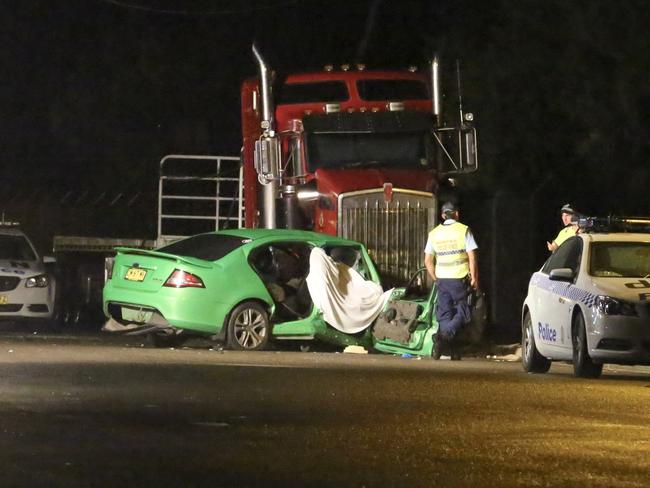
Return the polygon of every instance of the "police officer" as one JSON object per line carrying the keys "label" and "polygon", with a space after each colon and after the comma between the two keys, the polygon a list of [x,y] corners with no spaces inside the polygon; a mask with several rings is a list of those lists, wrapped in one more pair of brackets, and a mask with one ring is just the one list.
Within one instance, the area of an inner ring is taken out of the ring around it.
{"label": "police officer", "polygon": [[568,202],[560,208],[561,217],[564,227],[553,241],[547,243],[547,247],[549,251],[553,252],[565,241],[572,236],[576,235],[577,227],[573,226],[572,219],[577,214]]}
{"label": "police officer", "polygon": [[425,249],[425,265],[437,288],[437,306],[436,315],[440,326],[433,358],[439,359],[443,342],[449,346],[452,359],[461,359],[453,341],[459,329],[471,319],[468,301],[469,287],[479,290],[477,254],[478,247],[469,227],[458,221],[459,210],[453,202],[446,202],[442,207],[443,222],[430,231]]}

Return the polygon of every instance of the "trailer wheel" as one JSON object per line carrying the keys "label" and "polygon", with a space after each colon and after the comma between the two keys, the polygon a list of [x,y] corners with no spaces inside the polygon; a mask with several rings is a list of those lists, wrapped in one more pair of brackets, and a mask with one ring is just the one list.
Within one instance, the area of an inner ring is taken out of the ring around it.
{"label": "trailer wheel", "polygon": [[227,338],[227,344],[231,349],[252,351],[257,350],[262,350],[268,347],[271,331],[270,322],[267,311],[260,303],[249,301],[240,304],[233,310],[228,319]]}

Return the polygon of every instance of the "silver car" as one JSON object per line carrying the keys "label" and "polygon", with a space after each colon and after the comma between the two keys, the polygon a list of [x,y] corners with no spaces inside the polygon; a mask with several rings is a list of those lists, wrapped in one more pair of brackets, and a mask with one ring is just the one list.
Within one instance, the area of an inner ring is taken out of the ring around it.
{"label": "silver car", "polygon": [[55,283],[53,278],[46,270],[45,263],[55,261],[51,258],[41,259],[36,250],[26,235],[19,229],[13,226],[0,225],[0,320],[13,320],[30,319],[51,320],[54,314],[55,292]]}

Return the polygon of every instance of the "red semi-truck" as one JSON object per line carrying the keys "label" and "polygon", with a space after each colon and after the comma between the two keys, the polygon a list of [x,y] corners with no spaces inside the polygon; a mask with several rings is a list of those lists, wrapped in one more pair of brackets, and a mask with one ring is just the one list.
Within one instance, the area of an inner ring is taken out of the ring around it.
{"label": "red semi-truck", "polygon": [[81,309],[100,311],[105,258],[110,258],[116,245],[152,248],[186,235],[229,227],[305,228],[362,241],[367,246],[386,286],[404,283],[421,265],[427,233],[437,221],[438,198],[450,175],[477,170],[476,133],[469,114],[464,114],[460,102],[455,124],[442,111],[438,59],[433,60],[427,74],[414,69],[374,71],[358,66],[327,67],[319,72],[274,76],[256,48],[252,47],[260,70],[258,77],[245,80],[241,87],[242,150],[240,158],[202,155],[166,155],[160,162],[156,234],[133,239],[111,236],[94,237],[54,236],[54,249],[60,264],[67,297],[63,307],[72,322],[78,322]]}
{"label": "red semi-truck", "polygon": [[244,81],[241,87],[242,151],[246,227],[305,228],[357,240],[366,244],[385,282],[391,284],[402,282],[421,266],[426,236],[437,220],[437,197],[451,174],[472,172],[478,168],[476,136],[472,113],[463,113],[461,97],[458,92],[458,118],[454,124],[441,110],[440,62],[435,56],[425,74],[413,68],[406,70],[369,70],[362,66],[325,67],[322,71],[278,76],[272,72],[257,48],[252,46],[259,68],[259,76]]}

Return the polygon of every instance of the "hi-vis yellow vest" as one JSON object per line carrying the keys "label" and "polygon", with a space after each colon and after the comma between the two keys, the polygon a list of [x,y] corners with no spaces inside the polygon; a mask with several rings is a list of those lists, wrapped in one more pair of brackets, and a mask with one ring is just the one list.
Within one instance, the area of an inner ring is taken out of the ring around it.
{"label": "hi-vis yellow vest", "polygon": [[466,249],[466,244],[465,239],[468,227],[456,221],[455,223],[447,225],[439,225],[432,230],[429,234],[429,239],[433,247],[435,254],[435,269],[436,277],[443,278],[453,278],[460,279],[466,277],[469,273],[469,258]]}

